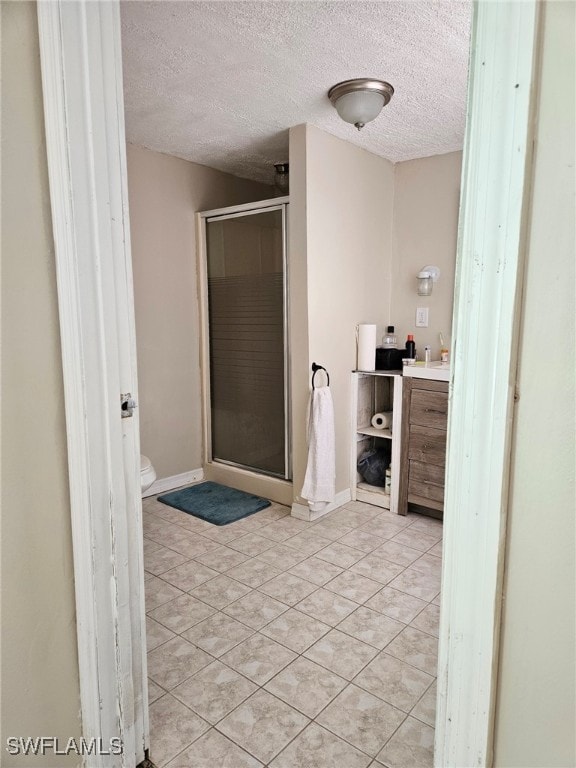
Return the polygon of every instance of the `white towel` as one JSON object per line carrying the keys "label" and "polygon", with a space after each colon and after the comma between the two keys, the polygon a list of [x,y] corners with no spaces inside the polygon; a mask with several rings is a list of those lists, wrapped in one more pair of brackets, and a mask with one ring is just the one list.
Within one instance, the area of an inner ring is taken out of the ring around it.
{"label": "white towel", "polygon": [[333,402],[330,387],[316,387],[311,394],[308,418],[308,462],[301,495],[308,500],[310,509],[316,512],[322,511],[327,505],[335,500],[335,435]]}

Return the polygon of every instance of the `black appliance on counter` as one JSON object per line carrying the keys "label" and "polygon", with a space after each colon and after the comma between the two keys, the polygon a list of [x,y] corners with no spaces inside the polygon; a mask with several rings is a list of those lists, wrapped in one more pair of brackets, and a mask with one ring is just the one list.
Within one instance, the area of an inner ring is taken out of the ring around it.
{"label": "black appliance on counter", "polygon": [[402,359],[409,356],[406,349],[376,347],[376,370],[402,370],[403,364]]}

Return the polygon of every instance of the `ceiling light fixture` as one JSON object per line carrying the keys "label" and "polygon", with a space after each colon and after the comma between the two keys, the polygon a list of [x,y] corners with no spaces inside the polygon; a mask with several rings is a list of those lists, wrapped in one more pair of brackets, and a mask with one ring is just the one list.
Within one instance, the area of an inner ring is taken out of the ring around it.
{"label": "ceiling light fixture", "polygon": [[332,87],[327,95],[343,121],[353,124],[359,131],[368,122],[372,121],[377,117],[384,106],[388,104],[394,92],[393,86],[384,81],[365,78],[360,78],[341,82]]}
{"label": "ceiling light fixture", "polygon": [[281,196],[285,196],[289,194],[289,163],[283,161],[283,163],[274,163],[275,174],[274,179],[274,196],[278,197]]}

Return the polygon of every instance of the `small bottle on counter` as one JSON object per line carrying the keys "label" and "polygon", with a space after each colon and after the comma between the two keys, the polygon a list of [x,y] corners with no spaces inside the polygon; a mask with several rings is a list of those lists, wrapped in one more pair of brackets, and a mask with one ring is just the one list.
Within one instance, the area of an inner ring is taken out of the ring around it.
{"label": "small bottle on counter", "polygon": [[416,349],[413,334],[408,334],[406,343],[405,347],[406,349],[408,359],[416,359]]}
{"label": "small bottle on counter", "polygon": [[444,338],[442,333],[439,333],[439,338],[441,347],[440,350],[440,359],[441,363],[448,364],[448,359],[449,351],[447,347],[444,342]]}
{"label": "small bottle on counter", "polygon": [[397,349],[397,337],[394,332],[394,326],[387,326],[387,332],[383,337],[382,344],[383,349]]}
{"label": "small bottle on counter", "polygon": [[431,362],[431,347],[427,344],[424,349],[425,351],[425,363],[427,364]]}

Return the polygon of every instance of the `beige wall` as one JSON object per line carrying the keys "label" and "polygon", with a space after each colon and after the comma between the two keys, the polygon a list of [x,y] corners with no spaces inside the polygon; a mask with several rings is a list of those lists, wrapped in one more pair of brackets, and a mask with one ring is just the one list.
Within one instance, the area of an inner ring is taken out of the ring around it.
{"label": "beige wall", "polygon": [[45,150],[36,13],[36,4],[25,2],[1,3],[2,32],[2,554],[1,686],[2,714],[1,760],[3,766],[75,766],[78,758],[57,756],[11,757],[5,751],[5,737],[54,735],[66,740],[80,735],[78,669],[64,409],[54,258]]}
{"label": "beige wall", "polygon": [[[293,474],[296,480],[294,494],[297,498],[305,471],[306,447],[302,414],[306,410],[308,369],[313,358],[335,372],[333,393],[338,396],[338,491],[348,487],[348,423],[349,373],[355,365],[355,328],[358,322],[377,322],[379,340],[389,321],[397,326],[400,345],[408,332],[414,332],[419,349],[430,342],[438,358],[438,331],[449,337],[451,328],[461,152],[394,165],[311,126],[298,126],[291,130],[290,276],[292,371]],[[184,160],[128,145],[128,169],[137,337],[142,452],[150,457],[160,479],[202,467],[199,340],[194,212],[270,197],[271,189]],[[430,299],[417,299],[414,274],[428,262],[439,266],[443,274]],[[430,328],[414,330],[415,306],[430,306]]]}
{"label": "beige wall", "polygon": [[576,648],[575,610],[576,604],[574,453],[575,423],[574,379],[576,369],[574,327],[575,308],[574,157],[575,117],[575,3],[553,2],[545,5],[542,70],[530,225],[519,361],[519,400],[516,411],[504,594],[503,625],[495,739],[495,765],[505,768],[576,766],[575,730]]}
{"label": "beige wall", "polygon": [[[425,344],[432,346],[432,359],[439,360],[439,332],[443,333],[445,343],[449,343],[451,333],[462,152],[446,154],[399,163],[394,167],[394,210],[393,217],[394,237],[390,323],[395,325],[399,346],[403,346],[408,333],[413,333],[419,356],[423,360]],[[416,276],[426,264],[439,267],[441,274],[430,297],[418,297]],[[429,311],[429,328],[415,328],[416,307],[427,307]]]}
{"label": "beige wall", "polygon": [[270,187],[226,174],[197,164],[128,144],[127,152],[139,385],[139,409],[142,453],[150,458],[160,479],[200,468],[202,464],[202,436],[199,346],[199,316],[194,213],[200,211],[268,198],[273,195]]}
{"label": "beige wall", "polygon": [[[303,296],[307,296],[308,336],[308,355],[305,366],[303,360],[306,350],[297,344],[297,334],[293,333],[292,357],[300,358],[301,377],[294,381],[294,452],[305,452],[305,412],[302,408],[303,392],[307,397],[313,361],[325,366],[330,374],[330,384],[335,405],[336,449],[336,493],[350,488],[350,404],[351,372],[356,366],[356,324],[377,322],[380,336],[388,319],[390,296],[390,274],[392,262],[392,216],[394,169],[391,163],[311,126],[297,128],[300,134],[305,130],[305,154],[299,158],[292,156],[297,142],[291,144],[291,166],[305,164],[305,204],[292,210],[293,217],[305,208],[306,234],[306,282],[299,288],[306,293],[292,291],[291,300],[301,304]],[[303,462],[294,461],[294,493],[298,501],[303,479]]]}

